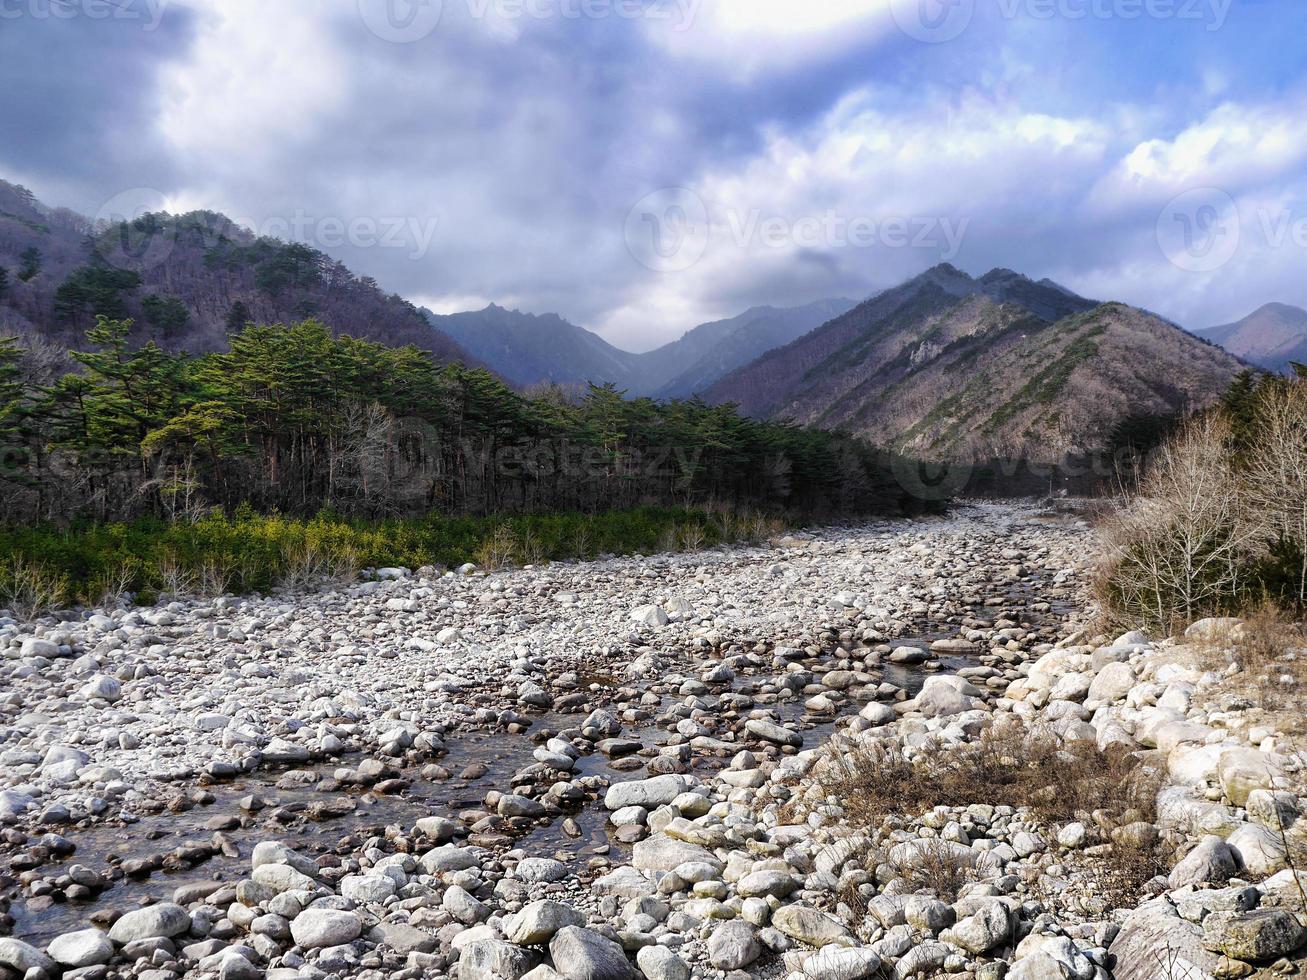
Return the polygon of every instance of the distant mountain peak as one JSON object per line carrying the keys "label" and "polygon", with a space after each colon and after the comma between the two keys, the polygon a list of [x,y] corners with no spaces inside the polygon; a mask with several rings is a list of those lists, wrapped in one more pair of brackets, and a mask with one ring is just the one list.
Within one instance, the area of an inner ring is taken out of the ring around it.
{"label": "distant mountain peak", "polygon": [[1200,336],[1222,347],[1249,362],[1272,371],[1280,372],[1287,371],[1292,363],[1307,361],[1307,311],[1293,305],[1270,301],[1241,320],[1195,332]]}

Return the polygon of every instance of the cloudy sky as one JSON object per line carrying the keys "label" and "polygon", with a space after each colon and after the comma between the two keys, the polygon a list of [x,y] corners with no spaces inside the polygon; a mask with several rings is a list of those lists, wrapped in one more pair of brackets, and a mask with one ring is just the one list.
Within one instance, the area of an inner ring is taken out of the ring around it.
{"label": "cloudy sky", "polygon": [[1296,0],[524,0],[0,0],[0,176],[29,186],[42,200],[95,215],[149,208],[222,210],[260,232],[310,241],[400,294],[445,313],[495,303],[534,312],[557,312],[631,350],[654,347],[698,323],[763,303],[789,306],[829,296],[862,297],[944,260],[976,274],[998,265],[1152,309],[1194,328],[1232,320],[1269,301],[1307,304],[1307,2]]}

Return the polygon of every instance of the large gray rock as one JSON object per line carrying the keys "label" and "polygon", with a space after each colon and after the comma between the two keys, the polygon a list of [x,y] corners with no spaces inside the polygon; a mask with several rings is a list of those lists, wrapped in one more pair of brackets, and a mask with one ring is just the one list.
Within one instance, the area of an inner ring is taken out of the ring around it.
{"label": "large gray rock", "polygon": [[446,845],[432,850],[423,855],[419,862],[420,866],[425,873],[434,875],[449,871],[460,871],[479,866],[479,860],[471,850],[451,845]]}
{"label": "large gray rock", "polygon": [[291,934],[296,944],[307,949],[322,948],[347,944],[358,938],[362,932],[362,922],[354,912],[325,908],[309,908],[299,914],[291,923]]}
{"label": "large gray rock", "polygon": [[605,807],[612,812],[630,806],[638,806],[650,809],[669,804],[678,796],[689,788],[689,782],[683,775],[669,774],[646,779],[624,782],[612,785],[605,794]]}
{"label": "large gray rock", "polygon": [[1014,923],[1011,911],[1003,901],[996,899],[986,903],[971,915],[960,920],[951,928],[944,931],[940,938],[964,949],[971,953],[979,955],[1006,944],[1011,938]]}
{"label": "large gray rock", "polygon": [[256,844],[251,857],[251,869],[255,870],[264,865],[286,865],[311,878],[317,878],[319,869],[314,860],[296,851],[283,843],[275,841],[263,841]]}
{"label": "large gray rock", "polygon": [[114,948],[113,944],[105,933],[98,929],[91,928],[61,935],[52,940],[47,949],[51,958],[64,967],[75,968],[107,963],[113,956]]}
{"label": "large gray rock", "polygon": [[1244,824],[1227,839],[1227,843],[1234,849],[1247,876],[1255,880],[1264,879],[1288,867],[1288,855],[1286,846],[1280,835],[1264,827],[1253,824]]}
{"label": "large gray rock", "polygon": [[568,926],[559,931],[549,943],[550,954],[556,969],[570,980],[633,980],[634,971],[621,946],[593,931],[575,926]]}
{"label": "large gray rock", "polygon": [[21,977],[34,969],[52,978],[61,972],[59,967],[53,959],[38,949],[23,941],[11,938],[0,938],[0,967],[7,967]]}
{"label": "large gray rock", "polygon": [[457,975],[460,980],[520,980],[540,962],[539,955],[529,950],[499,939],[484,939],[470,942],[460,950]]}
{"label": "large gray rock", "polygon": [[542,945],[548,943],[557,932],[566,927],[583,925],[586,917],[570,906],[554,901],[543,900],[531,903],[507,920],[505,934],[508,940],[519,945]]}
{"label": "large gray rock", "polygon": [[723,865],[712,852],[703,847],[674,839],[663,834],[656,834],[634,845],[631,864],[637,869],[655,871],[670,871],[682,864],[691,863],[707,863],[720,869]]}
{"label": "large gray rock", "polygon": [[659,945],[650,945],[642,948],[638,951],[636,959],[640,971],[647,980],[689,980],[691,974],[690,967],[677,954],[667,947]]}
{"label": "large gray rock", "polygon": [[114,923],[109,932],[109,938],[118,945],[124,945],[141,939],[170,938],[187,932],[191,925],[191,918],[185,909],[173,903],[160,903],[128,912]]}
{"label": "large gray rock", "polygon": [[802,735],[783,726],[767,720],[754,718],[747,721],[745,725],[746,731],[757,738],[780,745],[798,748],[804,744]]}
{"label": "large gray rock", "polygon": [[786,935],[810,946],[822,947],[844,939],[850,936],[849,930],[839,920],[828,914],[807,906],[797,904],[782,907],[773,914],[772,925]]}
{"label": "large gray rock", "polygon": [[1169,877],[1170,888],[1176,889],[1189,885],[1199,886],[1204,883],[1223,885],[1240,870],[1238,854],[1222,838],[1210,836],[1203,839],[1172,871]]}
{"label": "large gray rock", "polygon": [[1102,704],[1112,704],[1124,699],[1137,682],[1134,669],[1130,663],[1109,663],[1098,672],[1088,690],[1087,701]]}
{"label": "large gray rock", "polygon": [[880,975],[883,959],[871,948],[843,948],[833,945],[828,945],[810,956],[803,962],[803,975],[810,980],[869,980]]}
{"label": "large gray rock", "polygon": [[717,927],[710,937],[708,943],[709,960],[713,967],[725,971],[743,969],[757,960],[762,953],[753,927],[743,920],[731,920]]}
{"label": "large gray rock", "polygon": [[1203,945],[1210,950],[1223,953],[1233,959],[1248,962],[1269,962],[1292,953],[1303,945],[1307,932],[1289,911],[1280,908],[1240,911],[1213,912],[1204,919]]}
{"label": "large gray rock", "polygon": [[1116,961],[1114,980],[1156,980],[1167,977],[1183,978],[1187,980],[1213,980],[1222,959],[1202,946],[1202,929],[1180,917],[1175,907],[1165,897],[1143,904],[1129,915],[1109,949]]}

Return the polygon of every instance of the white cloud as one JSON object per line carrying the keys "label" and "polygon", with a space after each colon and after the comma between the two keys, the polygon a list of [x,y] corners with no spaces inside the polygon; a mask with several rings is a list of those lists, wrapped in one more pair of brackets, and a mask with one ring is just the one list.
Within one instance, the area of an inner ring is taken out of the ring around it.
{"label": "white cloud", "polygon": [[640,291],[602,322],[605,331],[626,338],[657,324],[667,337],[705,318],[735,312],[722,298],[754,292],[762,301],[798,303],[865,285],[887,285],[941,261],[962,261],[1012,237],[1068,233],[1055,217],[1096,177],[1109,153],[1110,131],[1096,121],[1026,112],[1018,105],[974,96],[958,101],[931,101],[909,112],[887,110],[882,95],[869,89],[847,99],[810,130],[797,133],[771,132],[764,151],[740,167],[712,171],[692,186],[708,212],[709,242],[702,259],[683,271],[645,277]]}
{"label": "white cloud", "polygon": [[1087,204],[1095,211],[1106,212],[1165,201],[1194,187],[1215,187],[1235,196],[1245,189],[1298,171],[1307,160],[1307,143],[1300,136],[1307,124],[1307,100],[1300,98],[1267,105],[1224,103],[1171,138],[1148,139],[1133,146],[1096,186]]}
{"label": "white cloud", "polygon": [[650,36],[674,55],[703,61],[728,74],[744,79],[763,71],[785,70],[854,47],[898,31],[890,11],[890,0],[820,0],[797,10],[793,0],[667,0],[663,5],[673,15],[664,20],[646,20]]}
{"label": "white cloud", "polygon": [[163,101],[158,122],[159,129],[185,161],[203,161],[208,172],[224,166],[234,173],[249,173],[257,162],[267,161],[311,138],[348,91],[348,81],[338,69],[341,59],[329,32],[334,16],[315,6],[247,0],[188,0],[198,15],[197,34],[188,60],[171,65],[162,78]]}

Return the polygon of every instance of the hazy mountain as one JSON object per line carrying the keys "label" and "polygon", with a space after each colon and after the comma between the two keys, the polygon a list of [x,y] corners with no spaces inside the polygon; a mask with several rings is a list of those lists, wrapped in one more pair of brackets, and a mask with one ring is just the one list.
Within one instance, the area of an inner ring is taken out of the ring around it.
{"label": "hazy mountain", "polygon": [[852,301],[835,299],[793,308],[755,307],[736,317],[699,325],[677,340],[653,351],[637,354],[614,347],[596,334],[553,314],[537,315],[507,310],[493,304],[483,310],[442,316],[425,310],[429,323],[454,339],[471,354],[520,387],[545,382],[564,385],[612,383],[634,395],[652,395],[662,398],[683,397],[702,390],[726,373],[776,347],[789,342],[853,307]]}
{"label": "hazy mountain", "polygon": [[523,387],[539,383],[570,385],[591,382],[598,384],[611,382],[625,388],[631,385],[639,356],[614,347],[595,334],[571,323],[554,314],[536,315],[508,310],[493,304],[483,310],[446,315],[424,311],[429,324],[447,335],[510,382]]}
{"label": "hazy mountain", "polygon": [[1237,322],[1198,331],[1198,335],[1223,347],[1230,352],[1256,365],[1278,372],[1287,371],[1291,362],[1307,363],[1307,311],[1287,304],[1269,303]]}
{"label": "hazy mountain", "polygon": [[196,352],[223,349],[228,328],[245,322],[274,323],[316,317],[335,331],[394,345],[413,344],[430,351],[440,360],[471,360],[452,339],[431,329],[418,309],[401,297],[384,293],[372,279],[355,275],[343,265],[311,247],[255,236],[216,212],[147,215],[129,224],[97,226],[75,212],[43,206],[25,189],[0,180],[0,331],[36,334],[65,345],[79,345],[96,312],[135,319],[138,340],[154,339],[166,347]]}
{"label": "hazy mountain", "polygon": [[853,308],[855,302],[845,299],[829,299],[794,308],[755,307],[736,317],[702,325],[690,331],[678,340],[646,355],[642,363],[656,379],[667,375],[667,380],[653,389],[653,394],[664,398],[687,397],[707,389],[714,382],[731,371],[746,364],[770,350],[786,345]]}
{"label": "hazy mountain", "polygon": [[1153,315],[1116,303],[1098,304],[1048,281],[1036,282],[1005,269],[975,279],[945,264],[879,295],[788,346],[775,350],[713,384],[705,396],[714,403],[735,401],[754,417],[788,417],[803,423],[853,431],[883,445],[901,448],[922,456],[947,458],[1017,456],[1053,462],[1070,453],[1106,448],[1120,424],[1131,418],[1165,416],[1214,400],[1243,366],[1233,357]]}

